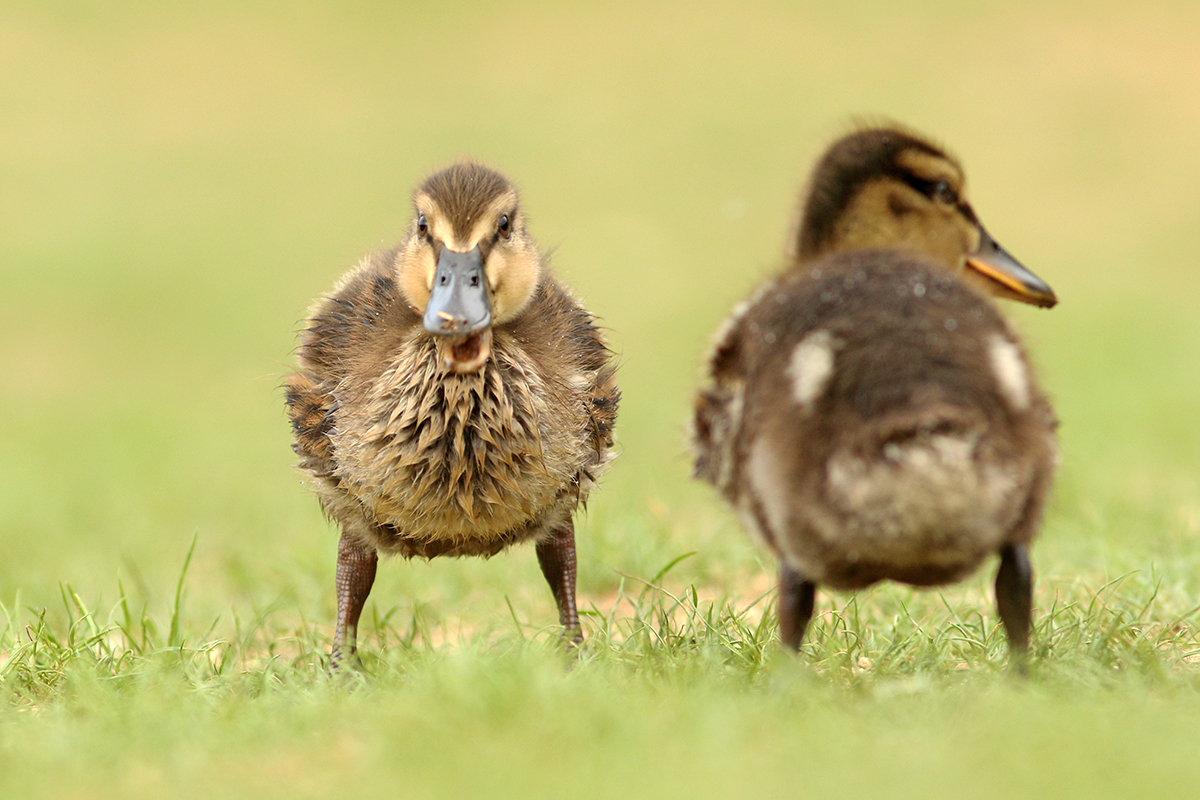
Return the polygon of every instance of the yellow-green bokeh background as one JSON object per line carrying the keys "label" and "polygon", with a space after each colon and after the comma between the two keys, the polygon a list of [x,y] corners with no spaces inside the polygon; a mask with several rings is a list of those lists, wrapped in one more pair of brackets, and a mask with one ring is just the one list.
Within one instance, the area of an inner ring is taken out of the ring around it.
{"label": "yellow-green bokeh background", "polygon": [[[554,251],[555,268],[606,324],[622,365],[621,455],[579,527],[585,597],[610,590],[620,571],[647,576],[679,554],[698,549],[680,576],[732,593],[769,567],[707,490],[689,483],[684,428],[708,335],[731,305],[779,264],[805,172],[823,146],[858,117],[892,117],[943,140],[966,164],[974,205],[995,237],[1058,290],[1062,305],[1048,313],[1006,306],[1025,335],[1063,420],[1063,470],[1036,563],[1046,579],[1158,570],[1166,597],[1200,596],[1200,314],[1200,144],[1200,6],[1191,2],[645,3],[6,2],[0,10],[0,599],[37,608],[57,602],[60,581],[101,602],[114,600],[117,579],[148,602],[166,602],[192,534],[199,536],[188,600],[201,617],[280,602],[285,613],[330,620],[334,539],[293,469],[279,386],[307,305],[365,252],[395,240],[409,223],[409,190],[428,172],[467,154],[500,168],[519,185],[535,236]],[[384,607],[428,601],[441,617],[493,618],[508,595],[524,617],[552,619],[552,607],[527,549],[491,561],[384,566],[373,600]]]}

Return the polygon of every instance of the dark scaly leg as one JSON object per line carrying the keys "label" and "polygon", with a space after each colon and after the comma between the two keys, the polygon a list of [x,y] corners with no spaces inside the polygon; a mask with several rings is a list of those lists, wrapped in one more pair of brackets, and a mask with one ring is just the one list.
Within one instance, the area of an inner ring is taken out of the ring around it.
{"label": "dark scaly leg", "polygon": [[1025,545],[1006,545],[1000,552],[1001,560],[995,583],[996,602],[999,614],[1007,635],[1013,666],[1023,673],[1029,646],[1032,605],[1032,571]]}
{"label": "dark scaly leg", "polygon": [[816,587],[814,583],[805,579],[795,570],[786,564],[781,564],[780,572],[779,601],[778,614],[779,618],[781,645],[793,651],[798,651],[807,627],[813,613]]}
{"label": "dark scaly leg", "polygon": [[331,656],[331,666],[335,669],[340,667],[346,655],[350,656],[353,662],[357,662],[356,649],[356,640],[358,621],[375,578],[378,558],[375,548],[363,543],[343,532],[339,542],[336,576],[337,603],[338,607],[336,630]]}
{"label": "dark scaly leg", "polygon": [[553,532],[551,536],[536,543],[536,552],[542,572],[549,584],[559,610],[560,623],[563,627],[563,638],[577,645],[583,641],[582,633],[576,606],[576,551],[573,521],[569,519],[564,525]]}

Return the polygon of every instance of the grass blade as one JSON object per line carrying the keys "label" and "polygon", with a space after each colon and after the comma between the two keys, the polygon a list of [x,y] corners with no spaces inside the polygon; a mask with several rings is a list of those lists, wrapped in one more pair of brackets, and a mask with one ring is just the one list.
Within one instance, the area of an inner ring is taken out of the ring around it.
{"label": "grass blade", "polygon": [[175,591],[168,636],[168,648],[178,648],[182,646],[181,627],[181,604],[183,588],[187,572],[197,543],[198,533],[194,533],[189,548],[185,557]]}

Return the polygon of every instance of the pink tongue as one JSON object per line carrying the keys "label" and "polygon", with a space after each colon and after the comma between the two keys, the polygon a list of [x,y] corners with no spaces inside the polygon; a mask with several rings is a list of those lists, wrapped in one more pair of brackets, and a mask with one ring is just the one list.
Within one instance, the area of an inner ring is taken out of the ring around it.
{"label": "pink tongue", "polygon": [[480,336],[477,334],[470,336],[464,342],[451,346],[451,355],[454,360],[460,362],[468,362],[474,359],[478,356],[480,347]]}

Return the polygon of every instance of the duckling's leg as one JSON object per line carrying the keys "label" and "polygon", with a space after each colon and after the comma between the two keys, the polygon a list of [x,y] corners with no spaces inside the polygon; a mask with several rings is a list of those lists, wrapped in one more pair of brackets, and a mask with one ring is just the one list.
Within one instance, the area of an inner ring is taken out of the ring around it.
{"label": "duckling's leg", "polygon": [[577,569],[575,540],[573,520],[568,519],[564,525],[556,529],[549,537],[538,542],[536,548],[540,567],[550,587],[558,607],[560,623],[563,627],[563,637],[578,646],[583,640],[576,604],[576,579]]}
{"label": "duckling's leg", "polygon": [[1007,635],[1011,654],[1017,669],[1022,671],[1029,646],[1032,604],[1032,571],[1025,545],[1009,544],[1000,550],[1001,561],[995,582],[997,608]]}
{"label": "duckling's leg", "polygon": [[798,651],[814,609],[815,591],[815,584],[803,578],[800,573],[784,563],[780,569],[779,606],[778,610],[781,644],[793,651]]}
{"label": "duckling's leg", "polygon": [[343,531],[339,542],[336,575],[336,582],[338,609],[336,629],[331,656],[331,666],[335,669],[339,668],[347,652],[356,663],[356,638],[358,622],[375,577],[378,558],[376,549],[359,541]]}

